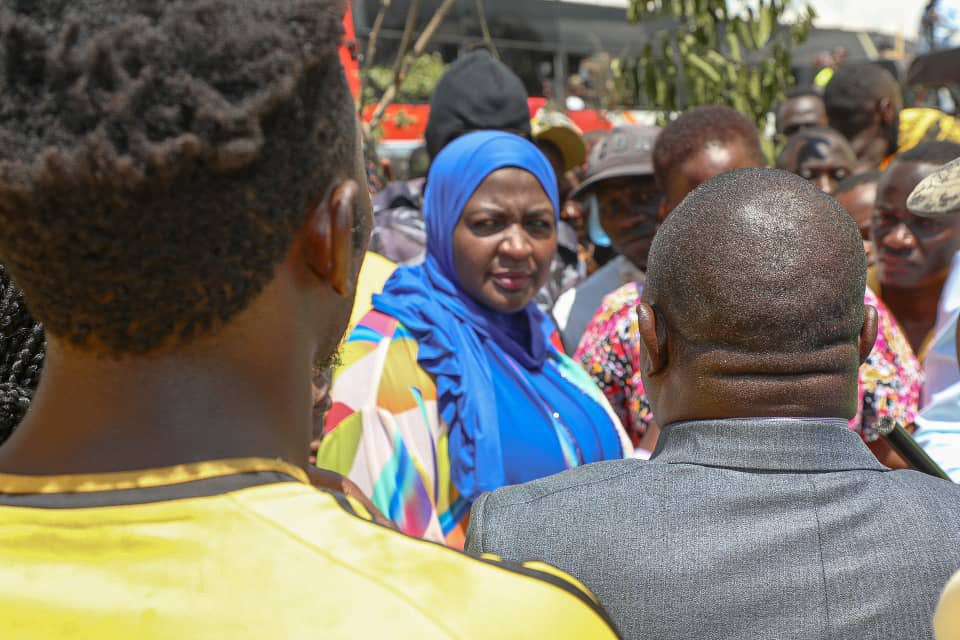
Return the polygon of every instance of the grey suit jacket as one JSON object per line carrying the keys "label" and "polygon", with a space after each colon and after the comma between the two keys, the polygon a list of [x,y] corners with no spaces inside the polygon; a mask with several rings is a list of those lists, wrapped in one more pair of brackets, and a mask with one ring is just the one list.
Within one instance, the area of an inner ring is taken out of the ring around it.
{"label": "grey suit jacket", "polygon": [[492,552],[513,560],[543,559],[578,577],[596,594],[626,639],[915,639],[932,637],[931,619],[942,587],[960,566],[960,486],[911,471],[891,471],[879,463],[843,419],[738,419],[679,423],[664,427],[653,459],[602,462],[481,496],[473,506],[467,540],[468,551]]}

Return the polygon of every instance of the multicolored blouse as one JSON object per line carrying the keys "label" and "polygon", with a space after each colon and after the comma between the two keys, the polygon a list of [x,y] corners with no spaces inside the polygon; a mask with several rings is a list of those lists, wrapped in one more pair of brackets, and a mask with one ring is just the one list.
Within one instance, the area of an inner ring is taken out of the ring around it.
{"label": "multicolored blouse", "polygon": [[[581,362],[606,395],[635,444],[639,444],[646,427],[653,419],[651,407],[645,396],[640,374],[640,353],[638,320],[636,309],[642,291],[636,283],[630,283],[607,296],[586,331],[574,357]],[[877,308],[879,317],[877,341],[867,361],[860,367],[858,413],[850,422],[851,429],[858,431],[867,442],[879,438],[876,426],[881,417],[890,417],[904,425],[913,423],[917,414],[923,377],[920,364],[901,329],[891,313],[869,288],[865,291],[864,302]]]}
{"label": "multicolored blouse", "polygon": [[[374,310],[368,313],[350,334],[342,349],[342,362],[334,376],[331,392],[332,405],[327,415],[323,434],[317,455],[317,466],[335,471],[349,477],[370,497],[373,503],[405,533],[459,548],[463,547],[471,504],[457,490],[451,479],[450,458],[448,454],[448,427],[440,417],[434,380],[417,362],[419,345],[409,331],[393,317]],[[569,357],[553,352],[545,366],[557,367],[562,377],[601,406],[615,427],[623,457],[630,454],[632,447],[614,412],[591,378]],[[559,472],[578,462],[565,457],[552,472]],[[578,449],[578,442],[560,442],[558,447],[563,450]],[[557,440],[574,437],[572,432],[557,429]]]}

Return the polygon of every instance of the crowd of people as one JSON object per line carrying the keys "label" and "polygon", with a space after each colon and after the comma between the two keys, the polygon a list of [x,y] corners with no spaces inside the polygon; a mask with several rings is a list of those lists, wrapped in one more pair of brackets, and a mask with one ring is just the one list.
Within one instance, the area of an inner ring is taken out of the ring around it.
{"label": "crowd of people", "polygon": [[390,183],[361,128],[338,56],[343,8],[337,0],[77,0],[0,3],[0,533],[0,636],[15,638],[333,637],[592,638],[960,638],[960,486],[916,470],[883,436],[892,421],[906,427],[944,474],[960,482],[960,121],[934,109],[904,107],[898,81],[879,65],[844,61],[823,89],[789,88],[776,112],[777,158],[767,158],[756,122],[726,105],[703,105],[665,119],[663,126],[626,125],[585,134],[561,111],[530,112],[523,84],[483,49],[462,54],[436,86],[426,133],[427,175]]}

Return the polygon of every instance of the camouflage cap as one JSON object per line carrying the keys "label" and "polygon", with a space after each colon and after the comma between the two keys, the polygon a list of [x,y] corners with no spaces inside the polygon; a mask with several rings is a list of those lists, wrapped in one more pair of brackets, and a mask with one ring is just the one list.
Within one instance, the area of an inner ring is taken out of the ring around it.
{"label": "camouflage cap", "polygon": [[960,157],[945,165],[922,180],[913,191],[907,200],[907,206],[910,211],[918,216],[931,217],[936,217],[960,213]]}

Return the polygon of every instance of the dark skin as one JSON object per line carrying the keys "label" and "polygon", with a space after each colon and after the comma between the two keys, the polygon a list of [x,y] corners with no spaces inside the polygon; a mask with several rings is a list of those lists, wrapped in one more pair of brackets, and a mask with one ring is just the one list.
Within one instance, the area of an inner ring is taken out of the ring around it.
{"label": "dark skin", "polygon": [[922,179],[937,169],[937,165],[922,163],[895,161],[881,179],[872,220],[872,232],[883,299],[902,327],[913,349],[918,352],[935,324],[938,305],[943,286],[949,273],[952,257],[960,248],[960,218],[953,216],[938,218],[924,218],[910,213],[906,206],[907,197]]}
{"label": "dark skin", "polygon": [[[678,166],[674,167],[665,175],[656,177],[658,183],[664,186],[664,196],[661,200],[658,213],[658,222],[662,223],[679,203],[692,191],[701,184],[709,179],[733,169],[758,167],[762,164],[742,141],[735,141],[727,143],[713,142]],[[660,418],[658,414],[656,420],[649,423],[640,446],[650,452],[655,448],[659,433]]]}
{"label": "dark skin", "polygon": [[710,144],[678,166],[669,171],[667,175],[657,177],[658,183],[664,187],[664,198],[661,203],[659,215],[661,223],[669,214],[683,199],[689,193],[702,183],[717,175],[736,168],[752,168],[762,166],[762,162],[749,150],[746,144],[738,141],[727,143],[714,142]]}
{"label": "dark skin", "polygon": [[805,95],[786,99],[777,112],[776,121],[777,133],[785,137],[789,137],[804,129],[819,126],[827,126],[827,117],[825,108],[822,98],[812,95]]}
{"label": "dark skin", "polygon": [[601,225],[610,238],[613,248],[620,254],[626,256],[639,270],[646,270],[647,259],[652,241],[657,229],[657,216],[661,198],[660,192],[652,175],[643,175],[607,179],[597,184],[594,190],[598,202]]}
{"label": "dark skin", "polygon": [[558,192],[562,202],[573,189],[567,170],[565,172],[565,160],[562,153],[558,147],[551,142],[544,140],[536,140],[536,145],[541,152],[546,156],[554,171],[557,180]]}
{"label": "dark skin", "polygon": [[[656,301],[645,290],[643,303],[637,307],[641,342],[641,374],[647,395],[656,412],[658,421],[665,424],[681,421],[763,416],[776,417],[851,417],[857,389],[857,379],[845,364],[853,351],[861,363],[866,360],[875,342],[877,330],[877,312],[873,307],[866,306],[863,326],[856,344],[842,344],[804,354],[749,354],[687,343],[671,320],[655,312]],[[718,340],[723,338],[723,328],[718,328]],[[797,384],[802,384],[803,394],[797,394]]]}
{"label": "dark skin", "polygon": [[802,139],[793,141],[789,145],[778,163],[781,167],[810,181],[823,191],[831,195],[835,192],[839,182],[853,173],[857,163],[857,158],[844,138],[835,132],[807,133],[802,134]]}
{"label": "dark skin", "polygon": [[536,178],[527,171],[516,168],[504,168],[493,172],[483,181],[468,201],[453,233],[453,256],[457,278],[464,291],[479,303],[492,310],[507,314],[522,311],[549,278],[551,262],[557,247],[557,233],[553,204]]}
{"label": "dark skin", "polygon": [[873,267],[875,260],[875,253],[871,236],[872,213],[876,198],[877,188],[877,182],[861,184],[836,196],[837,200],[851,216],[858,226],[863,240],[864,248],[868,262],[868,267]]}
{"label": "dark skin", "polygon": [[[869,124],[858,133],[849,139],[850,144],[862,165],[869,167],[877,167],[891,154],[896,152],[899,128],[899,115],[902,108],[902,97],[891,89],[886,96],[864,105],[863,109],[868,112]],[[842,124],[831,122],[830,126],[842,131],[846,129]]]}
{"label": "dark skin", "polygon": [[340,180],[329,187],[324,198],[306,213],[306,217],[271,280],[250,305],[212,335],[143,356],[116,359],[93,351],[81,351],[49,334],[44,375],[25,421],[0,452],[0,472],[23,474],[97,473],[163,467],[207,460],[243,457],[277,458],[306,468],[311,427],[311,379],[315,361],[328,361],[335,352],[348,322],[365,243],[353,244],[354,225],[370,226],[371,212],[359,151],[353,167],[345,167]]}

